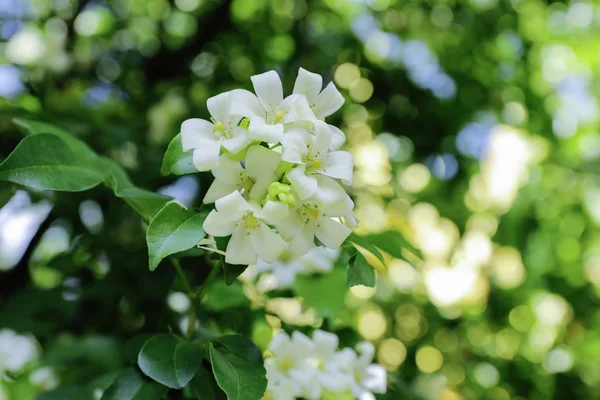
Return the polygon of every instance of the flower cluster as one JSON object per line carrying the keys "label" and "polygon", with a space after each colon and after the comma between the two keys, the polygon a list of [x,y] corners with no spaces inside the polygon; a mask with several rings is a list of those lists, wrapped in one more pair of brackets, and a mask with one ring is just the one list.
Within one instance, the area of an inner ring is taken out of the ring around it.
{"label": "flower cluster", "polygon": [[288,289],[293,287],[296,275],[303,275],[322,274],[327,273],[333,270],[335,263],[341,251],[321,246],[312,249],[302,256],[296,257],[291,257],[288,252],[284,252],[277,261],[271,263],[267,263],[261,260],[255,265],[255,274],[263,274],[258,284],[259,290],[264,291],[275,289]]}
{"label": "flower cluster", "polygon": [[362,400],[374,399],[373,393],[386,393],[386,371],[382,366],[372,363],[375,350],[373,345],[368,342],[359,343],[356,347],[357,351],[349,348],[338,350],[338,337],[332,333],[316,330],[311,339],[297,330],[290,336],[283,332],[278,333],[271,342],[269,349],[273,356],[265,360],[268,382],[265,399],[290,400],[301,398],[319,400],[325,392],[335,394],[335,398],[354,398]]}
{"label": "flower cluster", "polygon": [[275,70],[251,77],[256,94],[239,88],[208,99],[207,106],[212,120],[188,119],[182,123],[181,132],[183,151],[193,150],[193,164],[200,171],[211,171],[215,178],[204,198],[205,203],[215,203],[215,208],[204,221],[205,232],[216,237],[231,236],[226,249],[226,263],[246,265],[256,264],[259,258],[268,263],[275,261],[286,250],[295,256],[306,254],[315,244],[315,238],[328,248],[337,249],[351,232],[347,225],[355,226],[354,204],[340,183],[348,185],[352,184],[353,160],[351,153],[339,150],[346,139],[341,130],[324,122],[324,118],[332,114],[342,106],[344,98],[331,82],[322,91],[322,77],[300,68],[292,94],[284,98],[281,80]]}

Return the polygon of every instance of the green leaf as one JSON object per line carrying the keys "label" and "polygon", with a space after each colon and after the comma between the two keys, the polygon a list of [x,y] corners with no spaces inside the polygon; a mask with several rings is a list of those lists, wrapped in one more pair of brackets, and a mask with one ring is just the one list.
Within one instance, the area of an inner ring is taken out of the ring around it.
{"label": "green leaf", "polygon": [[13,122],[17,125],[24,129],[25,133],[33,135],[36,134],[52,134],[57,136],[63,140],[66,144],[69,147],[76,153],[91,158],[97,157],[97,154],[84,142],[80,140],[66,130],[50,124],[43,122],[14,117]]}
{"label": "green leaf", "polygon": [[123,198],[124,201],[146,220],[151,220],[156,214],[171,198],[166,196],[138,188],[131,182],[127,174],[119,164],[110,159],[102,158],[102,163],[109,172],[111,176],[107,179],[106,183],[114,192],[117,197]]}
{"label": "green leaf", "polygon": [[209,343],[209,352],[214,376],[219,386],[227,395],[227,400],[261,400],[267,387],[266,371],[262,363],[243,359],[232,353],[224,353],[216,349],[212,343]]}
{"label": "green leaf", "polygon": [[354,244],[358,245],[370,252],[378,258],[381,262],[381,263],[385,265],[385,261],[383,256],[379,250],[368,240],[357,234],[353,232],[349,236],[348,240]]}
{"label": "green leaf", "polygon": [[168,388],[153,382],[149,382],[143,379],[141,375],[133,368],[128,368],[118,376],[116,380],[102,395],[101,400],[159,400],[168,390]]}
{"label": "green leaf", "polygon": [[149,267],[151,271],[155,270],[161,260],[169,255],[189,249],[195,246],[206,234],[203,229],[203,223],[206,217],[206,213],[200,213],[185,208],[177,202],[170,202],[163,207],[156,215],[149,224],[146,235],[149,254]]}
{"label": "green leaf", "polygon": [[84,386],[71,386],[69,387],[62,387],[55,390],[49,392],[43,393],[36,397],[36,400],[75,400],[73,399],[82,400],[95,400],[92,389]]}
{"label": "green leaf", "polygon": [[25,137],[8,157],[0,166],[0,179],[16,183],[36,189],[43,190],[69,191],[73,192],[86,190],[98,185],[106,178],[107,172],[103,170],[96,159],[91,159],[84,154],[76,152],[66,144],[64,140],[53,134],[37,134]]}
{"label": "green leaf", "polygon": [[350,287],[360,285],[371,287],[375,287],[375,271],[368,263],[364,256],[358,251],[350,260],[347,266],[346,274],[347,286]]}
{"label": "green leaf", "polygon": [[325,317],[334,318],[338,316],[345,307],[345,297],[348,289],[346,283],[346,272],[341,268],[336,268],[331,272],[325,275],[309,276],[305,276],[297,275],[295,281],[295,290],[298,295],[304,298],[306,304],[316,310],[318,314]]}
{"label": "green leaf", "polygon": [[181,134],[179,134],[173,138],[169,145],[164,156],[161,168],[161,174],[165,175],[171,174],[180,175],[195,173],[199,171],[193,166],[193,152],[184,152],[182,146]]}
{"label": "green leaf", "polygon": [[197,373],[188,386],[190,389],[191,393],[195,398],[203,400],[217,400],[217,393],[216,382],[215,382],[211,372],[205,368],[206,367],[201,366]]}
{"label": "green leaf", "polygon": [[237,280],[228,285],[227,283],[222,280],[215,280],[210,285],[202,302],[207,309],[211,311],[221,311],[232,308],[248,306],[249,305],[249,301],[244,292],[242,283]]}
{"label": "green leaf", "polygon": [[422,257],[421,252],[413,246],[404,238],[400,232],[394,231],[389,231],[377,234],[373,234],[366,237],[368,241],[390,255],[396,258],[403,259],[405,258],[402,253],[402,249],[406,249],[418,257]]}
{"label": "green leaf", "polygon": [[203,356],[203,351],[201,343],[197,342],[188,342],[172,334],[162,334],[148,339],[142,348],[138,357],[138,364],[141,370],[148,376],[154,380],[164,385],[174,389],[179,389],[185,386],[193,378],[201,363]]}
{"label": "green leaf", "polygon": [[143,333],[138,335],[137,335],[125,342],[123,349],[123,354],[126,360],[131,363],[136,363],[138,358],[139,353],[146,341],[154,335],[147,333]]}
{"label": "green leaf", "polygon": [[[226,284],[230,285],[246,270],[248,266],[244,265],[235,265],[225,262],[223,255],[215,253],[220,261],[223,268],[224,279]],[[218,249],[222,251],[226,251],[227,246],[231,237],[230,236],[226,237],[218,237],[214,238]]]}
{"label": "green leaf", "polygon": [[222,353],[224,351],[220,346],[221,346],[229,352],[245,360],[259,363],[263,362],[261,351],[254,343],[243,336],[239,335],[226,335],[228,336],[223,336],[216,339],[212,340],[213,344],[217,346]]}

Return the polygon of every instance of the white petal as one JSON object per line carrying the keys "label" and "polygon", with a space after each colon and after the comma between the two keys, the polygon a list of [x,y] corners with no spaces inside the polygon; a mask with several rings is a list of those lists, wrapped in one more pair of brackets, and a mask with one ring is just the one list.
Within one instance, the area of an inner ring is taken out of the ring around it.
{"label": "white petal", "polygon": [[222,146],[234,154],[238,153],[245,149],[252,141],[249,136],[247,131],[241,127],[233,127],[233,137],[229,139],[224,140],[221,142]]}
{"label": "white petal", "polygon": [[331,81],[327,86],[319,95],[313,104],[313,110],[315,114],[318,118],[324,118],[332,114],[338,110],[342,106],[344,102],[344,98]]}
{"label": "white petal", "polygon": [[333,150],[337,150],[342,147],[346,140],[346,137],[344,133],[338,128],[333,125],[328,125],[331,131],[332,135],[332,139],[330,149]]}
{"label": "white petal", "polygon": [[215,207],[223,216],[231,221],[239,221],[246,212],[252,210],[251,206],[247,202],[242,196],[238,190],[226,196],[221,198],[215,202]]}
{"label": "white petal", "polygon": [[198,171],[207,171],[218,166],[219,162],[219,156],[221,145],[219,141],[211,141],[205,140],[198,144],[200,145],[194,150],[192,160],[194,165]]}
{"label": "white petal", "polygon": [[304,225],[293,238],[290,243],[290,248],[295,256],[301,256],[309,252],[313,248],[315,247],[314,240],[314,233],[311,227]]}
{"label": "white petal", "polygon": [[203,203],[207,204],[212,203],[221,198],[237,190],[237,187],[238,186],[224,183],[217,180],[214,180],[208,190],[203,199]]}
{"label": "white petal", "polygon": [[235,228],[235,221],[231,221],[225,218],[219,213],[215,210],[212,210],[204,221],[203,226],[204,231],[213,236],[220,237],[227,236],[231,235]]}
{"label": "white petal", "polygon": [[266,116],[266,112],[260,101],[256,95],[249,91],[240,89],[231,90],[231,99],[230,114],[249,118],[253,116],[258,116],[263,118]]}
{"label": "white petal", "polygon": [[184,121],[181,126],[181,138],[183,151],[188,151],[193,149],[199,147],[200,143],[208,139],[213,139],[213,124],[208,121],[196,118],[192,118]]}
{"label": "white petal", "polygon": [[284,127],[280,124],[276,124],[272,125],[266,123],[264,119],[257,117],[253,117],[250,121],[249,127],[248,128],[249,136],[251,139],[269,142],[272,143],[276,143],[280,142],[284,131]]}
{"label": "white petal", "polygon": [[287,132],[285,132],[282,139],[283,150],[282,155],[282,160],[292,163],[301,164],[306,157],[308,152],[308,144],[312,141],[311,134],[305,129],[297,128]]}
{"label": "white petal", "polygon": [[305,359],[307,355],[311,354],[313,345],[311,339],[306,336],[306,335],[299,331],[294,331],[291,336],[292,342],[291,340],[293,351],[297,358],[301,360]]}
{"label": "white petal", "polygon": [[339,339],[335,334],[321,330],[316,330],[313,334],[314,352],[314,356],[321,360],[325,361],[329,359],[337,350]]}
{"label": "white petal", "polygon": [[230,92],[224,92],[212,97],[207,100],[207,107],[210,114],[212,118],[216,121],[225,123],[225,121],[229,119],[230,96]]}
{"label": "white petal", "polygon": [[353,157],[351,153],[344,151],[336,151],[328,153],[320,173],[333,178],[341,179],[344,184],[348,185],[352,185],[353,169]]}
{"label": "white petal", "polygon": [[300,67],[296,81],[294,86],[293,93],[297,94],[301,94],[305,95],[309,102],[314,102],[316,99],[322,88],[322,77],[318,74],[310,72]]}
{"label": "white petal", "polygon": [[260,223],[255,229],[250,232],[250,240],[255,251],[261,259],[269,263],[276,261],[285,249],[286,244],[277,233],[272,230],[264,223]]}
{"label": "white petal", "polygon": [[239,161],[235,161],[225,155],[220,157],[219,164],[217,167],[212,170],[212,173],[215,178],[220,181],[231,185],[235,185],[239,184],[241,180],[243,180],[246,174],[244,169]]}
{"label": "white petal", "polygon": [[262,74],[256,75],[251,77],[252,82],[256,93],[263,106],[268,110],[272,110],[278,106],[283,100],[283,90],[281,81],[279,76],[275,71],[271,70]]}
{"label": "white petal", "polygon": [[[312,200],[316,203],[324,206],[324,212],[329,215],[334,216],[344,215],[346,213],[352,210],[340,209],[338,207],[346,205],[348,195],[341,185],[333,179],[322,175],[317,175],[316,178],[318,188],[315,192]],[[331,210],[335,212],[335,214],[330,214]],[[342,215],[338,213],[343,212]]]}
{"label": "white petal", "polygon": [[319,380],[322,385],[328,390],[332,392],[343,392],[351,388],[353,383],[354,379],[351,375],[342,373],[338,371],[323,371],[319,376]]}
{"label": "white petal", "polygon": [[361,385],[372,392],[377,393],[385,393],[387,389],[387,373],[385,369],[380,365],[376,364],[370,364],[366,369],[366,375],[361,383]]}
{"label": "white petal", "polygon": [[283,203],[269,200],[265,204],[263,208],[259,211],[255,213],[255,217],[259,218],[267,223],[272,225],[277,224],[289,215],[289,206]]}
{"label": "white petal", "polygon": [[318,187],[317,178],[313,176],[308,176],[304,173],[306,168],[303,164],[291,170],[287,175],[287,178],[301,200],[304,200],[312,195],[317,191]]}
{"label": "white petal", "polygon": [[369,363],[370,364],[374,357],[375,353],[375,348],[373,344],[366,341],[364,341],[359,343],[355,346],[357,350],[360,355],[359,356],[358,362],[366,367]]}
{"label": "white petal", "polygon": [[281,154],[275,151],[266,148],[262,146],[254,145],[249,148],[246,157],[246,162],[245,167],[248,175],[256,179],[257,179],[263,176],[268,177],[272,177],[281,160]]}
{"label": "white petal", "polygon": [[268,347],[271,352],[277,356],[283,355],[290,347],[290,337],[284,332],[278,332],[272,339]]}
{"label": "white petal", "polygon": [[304,95],[293,94],[284,99],[279,108],[281,110],[286,112],[283,122],[286,123],[292,123],[300,121],[311,121],[316,120],[316,116],[312,110],[308,101]]}
{"label": "white petal", "polygon": [[312,155],[316,159],[324,159],[328,152],[331,145],[332,134],[330,129],[328,125],[321,121],[317,121],[314,123],[315,129],[314,143],[311,150]]}
{"label": "white petal", "polygon": [[256,263],[258,258],[250,239],[251,235],[248,228],[244,224],[240,224],[233,233],[227,246],[225,261],[230,264],[241,265],[251,265]]}
{"label": "white petal", "polygon": [[326,246],[333,249],[337,249],[346,239],[351,234],[351,229],[332,219],[326,217],[324,218],[320,218],[315,226],[315,236]]}
{"label": "white petal", "polygon": [[288,215],[288,217],[279,222],[276,226],[277,230],[285,240],[291,240],[299,232],[303,225],[302,221],[297,211],[295,210]]}

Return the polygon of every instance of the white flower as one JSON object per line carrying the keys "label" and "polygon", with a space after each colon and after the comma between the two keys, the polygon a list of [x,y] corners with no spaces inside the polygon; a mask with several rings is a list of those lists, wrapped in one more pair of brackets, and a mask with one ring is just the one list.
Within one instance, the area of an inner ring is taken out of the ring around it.
{"label": "white flower", "polygon": [[278,258],[285,248],[285,243],[278,234],[267,225],[276,223],[287,216],[289,207],[283,203],[268,200],[263,208],[255,203],[250,204],[243,198],[239,191],[235,191],[221,198],[215,202],[216,210],[211,211],[203,225],[205,231],[210,235],[219,237],[232,235],[227,246],[225,262],[232,264],[240,264],[245,265],[256,264],[258,257],[268,262],[273,262]]}
{"label": "white flower", "polygon": [[374,346],[369,342],[361,342],[356,347],[360,355],[358,355],[352,349],[346,348],[339,352],[334,356],[336,364],[344,371],[354,376],[355,381],[352,390],[355,397],[362,400],[375,399],[371,393],[385,393],[387,389],[387,374],[384,368],[380,365],[372,363],[375,352]]}
{"label": "white flower", "polygon": [[319,190],[296,209],[292,211],[288,217],[276,224],[279,233],[286,239],[297,254],[305,254],[314,247],[314,236],[329,249],[337,249],[351,233],[351,229],[330,217],[342,217],[348,215],[355,205],[339,184],[330,178],[317,175]]}
{"label": "white flower", "polygon": [[248,148],[245,161],[245,167],[243,167],[239,161],[233,160],[226,156],[221,156],[220,164],[211,171],[215,178],[203,200],[204,203],[212,203],[236,190],[243,191],[251,200],[260,201],[264,198],[267,193],[269,185],[276,180],[276,171],[281,159],[281,154],[258,145],[253,145]]}
{"label": "white flower", "polygon": [[184,151],[194,150],[193,155],[194,166],[200,171],[206,171],[218,166],[221,146],[233,154],[239,153],[246,148],[251,141],[246,130],[238,124],[242,117],[239,110],[235,110],[233,99],[237,91],[223,93],[208,99],[207,106],[213,122],[195,118],[184,121],[181,127],[182,146]]}
{"label": "white flower", "polygon": [[345,399],[349,394],[360,400],[374,399],[373,393],[386,393],[386,372],[381,366],[372,363],[374,348],[372,344],[365,342],[357,345],[360,355],[348,347],[338,352],[338,335],[320,330],[316,330],[311,339],[299,332],[293,332],[291,337],[281,331],[273,339],[269,347],[272,355],[264,361],[268,380],[267,399],[288,399],[303,398],[313,400],[320,399],[324,390],[330,393],[336,393]]}
{"label": "white flower", "polygon": [[[274,357],[266,360],[265,364],[268,380],[281,381],[285,379],[290,379],[296,383],[302,392],[295,395],[298,397],[305,397],[311,399],[318,399],[320,395],[320,387],[314,384],[317,375],[317,371],[316,367],[306,362],[307,355],[310,355],[313,351],[313,345],[310,339],[305,335],[299,331],[295,331],[290,338],[286,333],[282,332],[278,333],[272,340],[269,346],[269,350],[273,353]],[[291,389],[291,385],[286,386]]]}
{"label": "white flower", "polygon": [[50,367],[41,367],[33,371],[29,376],[29,381],[34,385],[46,391],[52,390],[56,388],[59,384],[59,379],[55,371]]}
{"label": "white flower", "polygon": [[302,94],[306,97],[316,117],[322,119],[334,113],[343,105],[344,101],[343,97],[331,81],[322,92],[322,78],[319,74],[312,73],[300,67],[293,91],[294,94]]}
{"label": "white flower", "polygon": [[267,263],[260,259],[256,265],[256,269],[257,273],[270,272],[275,278],[277,282],[276,287],[280,289],[292,288],[297,274],[303,275],[318,274],[323,274],[331,271],[334,267],[335,261],[339,256],[339,251],[322,246],[316,247],[300,257],[294,257],[295,250],[289,246],[287,247],[279,258],[279,259],[272,263]]}
{"label": "white flower", "polygon": [[21,371],[26,364],[38,358],[40,354],[38,345],[34,338],[24,335],[20,335],[10,329],[0,330],[0,377],[4,370],[14,373]]}
{"label": "white flower", "polygon": [[316,123],[314,136],[303,129],[296,129],[284,134],[282,160],[300,165],[287,173],[286,177],[298,194],[299,198],[303,200],[313,195],[318,189],[317,175],[323,175],[342,180],[345,185],[352,185],[353,157],[348,151],[330,151],[332,136],[329,126],[324,123]]}
{"label": "white flower", "polygon": [[298,94],[292,94],[284,99],[282,84],[278,74],[273,70],[251,77],[256,94],[246,91],[239,91],[236,96],[237,108],[243,109],[245,115],[251,119],[248,128],[250,138],[273,143],[280,142],[285,128],[285,124],[316,120],[315,116],[311,109],[305,96]]}

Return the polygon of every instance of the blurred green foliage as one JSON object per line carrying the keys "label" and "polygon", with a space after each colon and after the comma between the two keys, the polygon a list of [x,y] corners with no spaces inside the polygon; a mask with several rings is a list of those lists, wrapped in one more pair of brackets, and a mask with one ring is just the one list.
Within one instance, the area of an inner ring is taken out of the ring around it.
{"label": "blurred green foliage", "polygon": [[[334,80],[348,101],[331,120],[349,136],[348,146],[356,161],[354,196],[363,234],[375,234],[387,230],[401,231],[422,253],[422,258],[384,243],[387,267],[379,266],[376,288],[345,288],[345,272],[337,267],[331,275],[298,278],[294,291],[259,292],[250,282],[228,286],[216,282],[199,308],[199,326],[203,334],[247,334],[263,351],[274,328],[323,326],[338,333],[344,345],[351,345],[361,336],[378,344],[378,361],[390,371],[390,391],[380,398],[483,399],[600,399],[600,235],[599,123],[600,9],[593,1],[549,2],[538,0],[356,0],[104,0],[3,0],[0,7],[0,160],[4,160],[22,138],[13,117],[48,121],[76,135],[97,152],[123,167],[137,186],[178,198],[185,204],[198,206],[211,178],[207,173],[182,178],[160,176],[162,155],[186,117],[207,117],[205,102],[211,95],[236,87],[250,88],[250,75],[276,68],[289,89],[300,66]],[[121,349],[136,336],[180,330],[186,308],[173,307],[173,293],[186,291],[170,267],[149,273],[144,222],[105,187],[70,194],[29,191],[26,197],[13,196],[22,186],[1,184],[0,209],[0,317],[0,327],[35,335],[45,352],[39,363],[55,367],[69,399],[106,389],[131,361]],[[9,399],[30,399],[38,392],[24,377],[1,383]],[[209,272],[208,264],[194,252],[181,261],[192,282],[201,282]],[[195,398],[194,384],[215,385],[210,374],[199,374],[183,397]]]}

